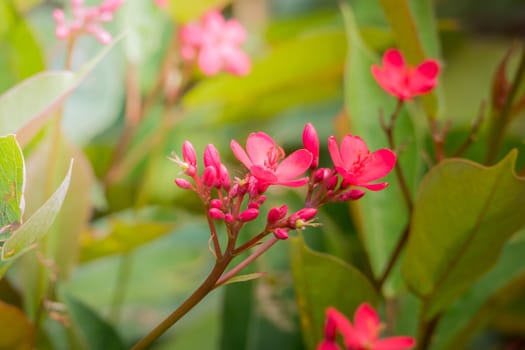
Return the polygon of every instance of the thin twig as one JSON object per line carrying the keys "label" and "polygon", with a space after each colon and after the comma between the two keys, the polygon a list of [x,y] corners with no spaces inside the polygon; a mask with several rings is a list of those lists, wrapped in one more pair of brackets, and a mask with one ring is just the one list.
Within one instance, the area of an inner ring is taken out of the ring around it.
{"label": "thin twig", "polygon": [[472,144],[477,138],[477,134],[482,123],[484,119],[485,114],[486,102],[482,101],[480,105],[479,111],[477,116],[471,126],[471,129],[467,138],[461,146],[457,150],[453,155],[453,157],[459,157],[465,153]]}

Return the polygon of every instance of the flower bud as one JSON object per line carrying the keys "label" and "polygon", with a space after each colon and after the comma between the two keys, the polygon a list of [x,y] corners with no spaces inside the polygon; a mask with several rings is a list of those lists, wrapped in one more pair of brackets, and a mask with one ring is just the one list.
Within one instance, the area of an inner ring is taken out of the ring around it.
{"label": "flower bud", "polygon": [[276,223],[280,220],[284,218],[286,216],[288,207],[284,205],[280,207],[279,208],[275,207],[271,209],[268,213],[267,222],[271,225]]}
{"label": "flower bud", "polygon": [[182,189],[191,189],[192,187],[191,183],[188,180],[180,178],[176,178],[174,181],[177,186]]}
{"label": "flower bud", "polygon": [[202,181],[206,187],[210,188],[214,186],[216,182],[217,176],[215,168],[212,166],[207,166],[204,170],[202,177]]}
{"label": "flower bud", "polygon": [[317,183],[321,182],[328,178],[330,176],[331,172],[331,170],[327,168],[320,168],[318,169],[317,169],[314,175],[314,181]]}
{"label": "flower bud", "polygon": [[205,167],[212,166],[217,170],[215,171],[220,171],[221,165],[220,159],[220,155],[218,151],[213,144],[208,144],[205,149],[204,154],[204,163]]}
{"label": "flower bud", "polygon": [[299,218],[303,220],[307,221],[313,218],[314,218],[318,211],[316,208],[304,208],[295,213],[295,215]]}
{"label": "flower bud", "polygon": [[326,180],[326,186],[327,190],[334,190],[337,185],[338,181],[338,177],[339,176],[335,175]]}
{"label": "flower bud", "polygon": [[224,218],[225,222],[229,224],[233,223],[235,220],[232,214],[228,213],[226,213]]}
{"label": "flower bud", "polygon": [[210,208],[208,212],[209,216],[213,218],[215,220],[223,220],[225,217],[225,215],[220,209],[216,208]]}
{"label": "flower bud", "polygon": [[319,161],[319,141],[317,133],[315,129],[311,123],[307,123],[304,128],[302,137],[303,141],[304,148],[311,152],[313,157],[312,162],[310,168],[312,169],[316,169],[318,165]]}
{"label": "flower bud", "polygon": [[288,238],[288,230],[283,228],[278,228],[274,230],[273,233],[276,238],[279,239],[283,240]]}
{"label": "flower bud", "polygon": [[260,209],[258,208],[260,208],[260,204],[256,202],[251,202],[248,204],[248,208]]}
{"label": "flower bud", "polygon": [[238,219],[242,222],[246,222],[254,220],[259,214],[259,210],[254,208],[248,208],[248,209],[244,211],[239,214]]}
{"label": "flower bud", "polygon": [[336,198],[336,201],[342,201],[340,202],[351,200],[357,200],[363,197],[366,193],[365,191],[358,189],[353,189],[349,191],[344,193],[343,193]]}
{"label": "flower bud", "polygon": [[197,165],[196,154],[195,150],[193,146],[189,141],[185,141],[183,144],[182,149],[182,153],[184,161],[190,165],[194,167]]}
{"label": "flower bud", "polygon": [[222,204],[220,200],[218,199],[213,199],[210,201],[210,205],[212,208],[216,208],[220,209],[222,206]]}
{"label": "flower bud", "polygon": [[231,187],[231,182],[228,169],[222,164],[220,164],[220,186],[226,190],[227,192]]}

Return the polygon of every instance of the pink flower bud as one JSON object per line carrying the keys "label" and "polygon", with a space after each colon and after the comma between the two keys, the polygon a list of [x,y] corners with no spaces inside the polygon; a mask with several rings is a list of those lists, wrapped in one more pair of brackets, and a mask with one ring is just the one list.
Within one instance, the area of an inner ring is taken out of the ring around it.
{"label": "pink flower bud", "polygon": [[319,168],[321,169],[317,169],[314,175],[314,181],[317,183],[321,182],[325,180],[330,176],[331,172],[331,170],[327,168]]}
{"label": "pink flower bud", "polygon": [[210,210],[209,208],[208,214],[215,220],[223,220],[225,217],[225,215],[220,209],[216,208],[211,208]]}
{"label": "pink flower bud", "polygon": [[302,137],[303,141],[304,148],[311,152],[313,157],[312,162],[310,166],[311,169],[316,169],[318,165],[319,161],[319,141],[317,133],[315,129],[311,123],[307,123],[304,128]]}
{"label": "pink flower bud", "polygon": [[280,207],[279,208],[275,207],[271,209],[268,213],[267,222],[271,225],[276,223],[280,220],[284,218],[286,216],[288,208],[286,205],[284,205]]}
{"label": "pink flower bud", "polygon": [[195,150],[193,146],[189,141],[185,141],[183,144],[182,149],[182,153],[184,161],[189,164],[195,167],[197,164],[196,154]]}
{"label": "pink flower bud", "polygon": [[207,166],[204,170],[203,174],[202,175],[202,179],[201,179],[205,186],[209,188],[213,187],[216,183],[217,175],[215,168],[212,166]]}
{"label": "pink flower bud", "polygon": [[176,178],[174,181],[177,186],[183,189],[191,189],[192,187],[191,183],[188,180],[180,178]]}
{"label": "pink flower bud", "polygon": [[339,180],[337,175],[335,175],[326,180],[326,186],[327,190],[332,190],[337,186],[338,180]]}
{"label": "pink flower bud", "polygon": [[254,208],[248,208],[248,209],[244,211],[239,214],[238,219],[242,222],[246,222],[254,220],[259,214],[259,210]]}
{"label": "pink flower bud", "polygon": [[365,191],[357,189],[353,189],[340,195],[336,198],[336,201],[340,201],[357,200],[363,197],[366,193]]}
{"label": "pink flower bud", "polygon": [[231,186],[231,182],[228,169],[223,165],[225,164],[221,164],[220,167],[220,175],[221,181],[220,186],[226,190],[227,191],[229,190]]}
{"label": "pink flower bud", "polygon": [[222,204],[220,200],[218,199],[212,199],[210,202],[210,206],[213,208],[221,208]]}
{"label": "pink flower bud", "polygon": [[258,200],[258,202],[260,205],[264,204],[265,200],[266,202],[267,197],[265,195],[261,195]]}
{"label": "pink flower bud", "polygon": [[313,218],[314,218],[318,211],[316,208],[304,208],[295,213],[295,215],[299,218],[303,220],[307,221]]}
{"label": "pink flower bud", "polygon": [[260,204],[256,202],[251,202],[248,204],[248,208],[260,209],[258,208],[260,208]]}
{"label": "pink flower bud", "polygon": [[276,238],[279,239],[283,240],[288,238],[288,230],[283,228],[278,228],[274,230],[273,233]]}
{"label": "pink flower bud", "polygon": [[224,218],[225,222],[229,224],[233,223],[235,220],[232,214],[228,213],[226,213]]}
{"label": "pink flower bud", "polygon": [[217,149],[216,149],[214,145],[210,144],[208,144],[205,149],[204,154],[204,163],[205,167],[212,166],[217,170],[215,171],[220,171],[221,165],[220,159],[220,155]]}

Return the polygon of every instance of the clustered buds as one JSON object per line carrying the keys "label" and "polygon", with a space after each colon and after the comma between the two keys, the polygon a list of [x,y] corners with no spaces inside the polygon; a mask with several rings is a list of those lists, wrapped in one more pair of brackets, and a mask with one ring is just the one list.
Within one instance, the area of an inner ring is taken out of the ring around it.
{"label": "clustered buds", "polygon": [[102,27],[101,23],[112,21],[115,12],[124,2],[124,0],[104,0],[99,6],[93,7],[86,7],[83,0],[71,0],[71,12],[73,17],[71,21],[67,23],[64,11],[60,9],[55,9],[52,14],[56,24],[55,34],[57,38],[65,40],[70,39],[85,34],[92,34],[101,43],[105,45],[110,43],[112,39],[112,35]]}

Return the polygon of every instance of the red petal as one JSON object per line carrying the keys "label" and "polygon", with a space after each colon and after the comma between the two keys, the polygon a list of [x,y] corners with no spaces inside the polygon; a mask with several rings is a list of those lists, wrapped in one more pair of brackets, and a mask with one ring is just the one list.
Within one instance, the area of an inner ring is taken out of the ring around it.
{"label": "red petal", "polygon": [[341,157],[343,161],[345,168],[350,169],[353,167],[354,163],[360,159],[363,160],[368,155],[369,151],[367,146],[365,142],[358,136],[346,135],[343,139],[341,143]]}
{"label": "red petal", "polygon": [[328,340],[324,340],[317,346],[317,350],[340,350],[340,347],[333,341]]}
{"label": "red petal", "polygon": [[366,160],[365,167],[362,173],[357,180],[361,183],[365,183],[379,179],[385,176],[394,168],[396,161],[396,154],[389,149],[381,149],[377,151],[369,155],[369,156]]}
{"label": "red petal", "polygon": [[415,338],[403,336],[398,336],[396,337],[392,337],[376,341],[373,345],[372,350],[406,350],[410,349],[415,346],[416,343],[414,339]]}
{"label": "red petal", "polygon": [[310,166],[313,158],[311,152],[305,149],[299,149],[291,154],[280,163],[277,168],[275,173],[280,181],[285,180],[293,179],[298,177],[302,175]]}
{"label": "red petal", "polygon": [[439,73],[440,69],[439,63],[435,60],[426,60],[416,68],[416,71],[424,76],[425,76],[430,79],[432,79],[436,78]]}
{"label": "red petal", "polygon": [[263,166],[268,156],[268,151],[276,146],[274,140],[268,135],[262,132],[258,132],[256,133],[251,133],[248,137],[246,145],[246,150],[253,164]]}
{"label": "red petal", "polygon": [[264,183],[268,183],[272,184],[277,182],[278,180],[277,176],[271,171],[268,170],[261,166],[257,165],[253,165],[249,170],[253,176]]}
{"label": "red petal", "polygon": [[398,69],[403,68],[406,66],[405,61],[400,51],[396,49],[389,49],[384,53],[383,60],[383,66],[385,70],[394,69]]}
{"label": "red petal", "polygon": [[375,310],[367,303],[362,303],[358,308],[355,313],[354,318],[354,325],[356,332],[364,338],[372,342],[378,338],[380,329],[380,320]]}
{"label": "red petal", "polygon": [[344,168],[344,164],[342,160],[336,138],[334,136],[330,136],[328,140],[328,147],[334,166]]}
{"label": "red petal", "polygon": [[231,149],[234,154],[235,157],[249,169],[253,166],[252,162],[248,156],[243,148],[234,140],[232,140],[230,145]]}
{"label": "red petal", "polygon": [[208,76],[212,76],[220,72],[222,68],[222,61],[217,47],[208,45],[208,46],[203,46],[199,54],[198,60],[198,64],[201,70],[204,74]]}

